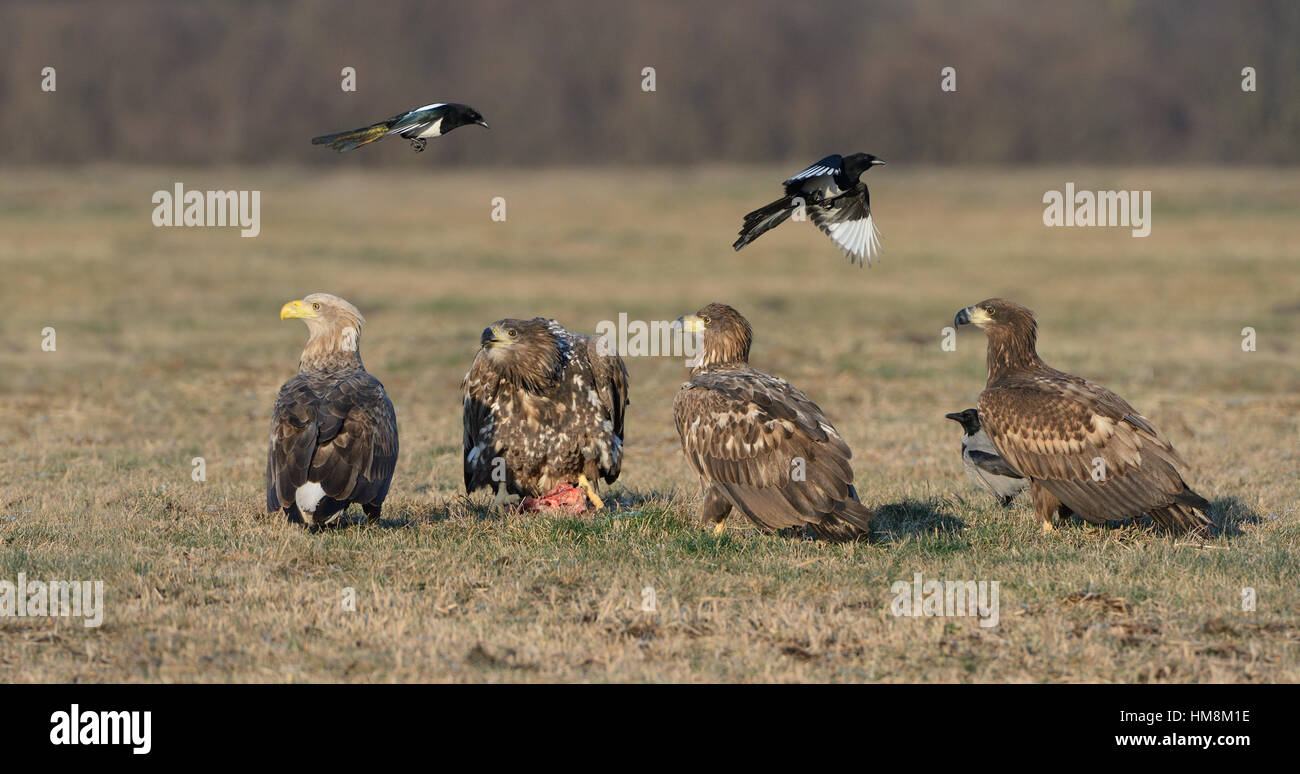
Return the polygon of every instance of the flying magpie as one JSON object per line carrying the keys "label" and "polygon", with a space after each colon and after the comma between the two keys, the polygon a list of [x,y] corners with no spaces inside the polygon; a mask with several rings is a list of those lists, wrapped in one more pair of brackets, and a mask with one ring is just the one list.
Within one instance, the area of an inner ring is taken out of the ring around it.
{"label": "flying magpie", "polygon": [[785,196],[746,215],[734,247],[738,251],[764,233],[782,223],[802,207],[818,228],[828,235],[851,261],[869,265],[872,257],[880,252],[879,232],[872,217],[867,186],[858,178],[873,166],[886,164],[883,160],[870,154],[857,153],[846,156],[829,155],[784,181]]}
{"label": "flying magpie", "polygon": [[312,139],[312,144],[329,145],[339,152],[350,150],[394,134],[410,140],[414,150],[419,153],[425,149],[428,138],[441,136],[460,126],[474,124],[489,128],[481,114],[470,106],[457,103],[435,103],[399,114],[381,122],[350,131],[316,137]]}
{"label": "flying magpie", "polygon": [[1003,458],[981,426],[977,409],[971,408],[961,412],[945,414],[946,418],[953,420],[962,425],[964,432],[962,443],[962,458],[967,473],[971,479],[994,495],[1004,507],[1009,506],[1013,499],[1030,484],[1027,480]]}

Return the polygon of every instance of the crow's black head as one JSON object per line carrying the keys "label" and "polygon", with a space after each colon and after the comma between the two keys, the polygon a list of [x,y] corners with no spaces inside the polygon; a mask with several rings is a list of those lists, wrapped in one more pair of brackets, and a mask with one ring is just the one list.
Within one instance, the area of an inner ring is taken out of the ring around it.
{"label": "crow's black head", "polygon": [[861,153],[856,153],[843,157],[842,162],[843,174],[854,181],[862,174],[874,166],[885,165],[885,161],[871,154]]}
{"label": "crow's black head", "polygon": [[970,408],[960,412],[945,414],[946,418],[950,419],[959,423],[963,428],[965,435],[969,436],[978,433],[981,428],[977,409]]}

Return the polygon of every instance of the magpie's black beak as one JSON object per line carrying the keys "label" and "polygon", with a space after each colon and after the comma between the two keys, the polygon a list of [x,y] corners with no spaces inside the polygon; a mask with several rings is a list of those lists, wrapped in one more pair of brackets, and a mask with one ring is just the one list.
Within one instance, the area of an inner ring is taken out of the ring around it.
{"label": "magpie's black beak", "polygon": [[972,321],[971,316],[973,307],[968,307],[959,311],[954,318],[954,326],[959,327],[965,324],[970,324]]}
{"label": "magpie's black beak", "polygon": [[879,165],[885,165],[886,161],[882,159],[878,158],[873,158],[870,163],[872,166]]}
{"label": "magpie's black beak", "polygon": [[944,416],[951,420],[961,423],[963,422],[963,418],[961,413],[949,413]]}
{"label": "magpie's black beak", "polygon": [[481,119],[475,122],[475,123],[487,129],[491,129],[490,128],[486,121]]}

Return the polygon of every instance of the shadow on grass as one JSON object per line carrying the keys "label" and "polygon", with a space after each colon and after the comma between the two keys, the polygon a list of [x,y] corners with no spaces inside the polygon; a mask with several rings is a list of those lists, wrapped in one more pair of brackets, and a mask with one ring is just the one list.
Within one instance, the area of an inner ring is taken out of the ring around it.
{"label": "shadow on grass", "polygon": [[[1212,537],[1235,538],[1244,534],[1243,526],[1263,523],[1267,521],[1239,499],[1235,497],[1225,497],[1212,501],[1210,511],[1207,515],[1214,524]],[[1132,529],[1137,534],[1144,532],[1164,534],[1164,530],[1147,513],[1138,517],[1118,520],[1109,520],[1093,525],[1109,530],[1118,530]],[[1070,524],[1076,526],[1085,526],[1092,523],[1074,513],[1063,520],[1058,520],[1057,524]]]}
{"label": "shadow on grass", "polygon": [[[480,509],[490,516],[495,509],[489,504],[481,505],[466,501],[464,502],[443,503],[424,508],[393,508],[385,509],[380,519],[372,522],[358,507],[350,507],[334,522],[324,526],[305,528],[311,532],[336,532],[340,530],[366,528],[394,530],[412,528],[421,524],[438,522],[448,520],[455,511],[473,512]],[[501,517],[501,513],[496,511],[494,516]]]}
{"label": "shadow on grass", "polygon": [[668,511],[674,508],[675,493],[665,493],[652,490],[643,492],[624,489],[614,494],[605,496],[605,502],[619,510],[635,511],[650,508],[662,511]]}
{"label": "shadow on grass", "polygon": [[1214,522],[1217,535],[1226,538],[1234,538],[1244,534],[1243,526],[1265,523],[1267,519],[1261,516],[1238,498],[1234,497],[1224,497],[1212,500],[1210,517]]}
{"label": "shadow on grass", "polygon": [[[397,529],[412,527],[420,524],[446,521],[454,517],[468,517],[478,521],[500,521],[537,516],[570,516],[577,520],[594,520],[604,517],[618,518],[646,510],[666,512],[672,508],[670,496],[652,491],[644,493],[621,489],[617,493],[603,492],[602,497],[607,507],[598,511],[589,509],[579,514],[556,508],[525,512],[520,510],[517,504],[501,506],[496,504],[488,497],[462,494],[419,508],[403,508],[396,512],[388,512],[379,522],[370,525],[379,528]],[[350,511],[339,526],[365,526],[368,520],[358,511]]]}
{"label": "shadow on grass", "polygon": [[908,499],[898,503],[887,504],[875,507],[876,518],[872,522],[872,541],[883,543],[894,542],[904,537],[926,535],[936,533],[959,533],[966,527],[965,522],[948,512],[950,505],[943,501],[925,501]]}

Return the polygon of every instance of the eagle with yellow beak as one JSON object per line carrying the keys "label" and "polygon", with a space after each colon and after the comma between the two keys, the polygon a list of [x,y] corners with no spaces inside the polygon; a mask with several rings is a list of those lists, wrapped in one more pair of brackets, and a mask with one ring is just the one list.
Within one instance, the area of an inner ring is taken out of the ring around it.
{"label": "eagle with yellow beak", "polygon": [[804,526],[818,537],[834,540],[854,540],[867,537],[874,514],[859,501],[851,465],[852,451],[821,409],[791,383],[753,368],[748,361],[752,337],[751,324],[731,306],[715,302],[678,320],[685,333],[694,335],[696,344],[690,379],[681,386],[674,403],[674,417],[686,460],[699,476],[704,489],[699,520],[714,524],[715,535],[724,532],[725,520],[734,509],[766,531]]}
{"label": "eagle with yellow beak", "polygon": [[359,504],[371,523],[378,520],[391,483],[398,452],[398,436],[394,408],[382,384],[365,370],[358,351],[364,319],[355,306],[333,294],[317,293],[283,304],[280,319],[302,319],[310,335],[300,358],[299,373],[281,387],[273,409],[267,467],[267,512],[284,511],[290,523],[304,524],[314,529],[336,523],[350,504]]}
{"label": "eagle with yellow beak", "polygon": [[1048,366],[1036,352],[1037,324],[1033,311],[1010,300],[992,298],[957,311],[953,326],[974,325],[987,336],[987,386],[978,399],[978,414],[982,428],[1011,467],[1029,480],[1033,506],[1045,532],[1053,531],[1053,517],[1076,515],[1094,524],[1147,515],[1167,530],[1178,533],[1205,534],[1212,530],[1211,503],[1188,487],[1182,475],[1187,464],[1155,424],[1117,394],[1100,385]]}

